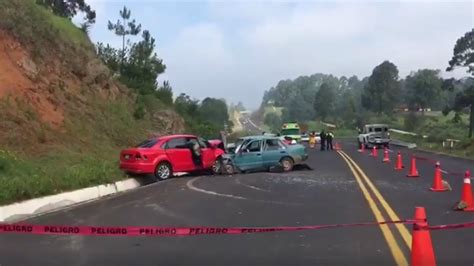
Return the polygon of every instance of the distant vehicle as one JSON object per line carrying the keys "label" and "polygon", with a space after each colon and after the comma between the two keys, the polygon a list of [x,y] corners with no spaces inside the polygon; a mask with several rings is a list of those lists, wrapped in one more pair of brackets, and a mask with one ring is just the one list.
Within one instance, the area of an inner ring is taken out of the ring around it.
{"label": "distant vehicle", "polygon": [[286,145],[280,138],[260,135],[261,136],[249,136],[238,139],[235,145],[235,150],[231,153],[224,155],[224,164],[226,168],[226,172],[232,172],[239,171],[243,172],[261,170],[268,170],[272,167],[277,166],[281,166],[284,171],[291,171],[294,165],[299,164],[307,159],[308,157],[306,148],[302,145],[298,144],[292,145]]}
{"label": "distant vehicle", "polygon": [[302,133],[301,136],[301,142],[309,142],[309,134],[305,132],[306,133]]}
{"label": "distant vehicle", "polygon": [[358,136],[358,143],[360,148],[362,144],[369,148],[374,147],[374,146],[378,148],[383,147],[388,147],[391,140],[390,137],[389,126],[386,124],[368,124],[364,126],[362,131]]}
{"label": "distant vehicle", "polygon": [[280,132],[280,135],[283,137],[291,138],[297,142],[301,142],[301,131],[299,126],[298,123],[284,123]]}
{"label": "distant vehicle", "polygon": [[[163,180],[172,177],[174,172],[192,172],[200,170],[211,170],[215,173],[220,173],[222,165],[222,157],[224,150],[218,148],[219,144],[215,142],[212,143],[196,136],[192,135],[171,135],[169,136],[157,137],[146,140],[135,147],[123,150],[120,154],[120,169],[128,173],[139,174],[154,174],[158,179]],[[192,154],[192,145],[198,142],[200,149],[200,155],[202,162],[202,167],[195,165]]]}

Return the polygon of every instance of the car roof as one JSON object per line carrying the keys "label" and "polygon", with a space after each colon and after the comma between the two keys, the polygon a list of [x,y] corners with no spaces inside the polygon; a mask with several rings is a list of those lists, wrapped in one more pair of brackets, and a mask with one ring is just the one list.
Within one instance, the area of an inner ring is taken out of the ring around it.
{"label": "car roof", "polygon": [[256,135],[254,136],[247,136],[239,138],[241,139],[245,139],[243,140],[252,139],[258,140],[267,139],[279,139],[279,138],[275,136],[261,135]]}
{"label": "car roof", "polygon": [[195,135],[183,134],[177,134],[173,135],[169,135],[158,137],[156,138],[158,138],[165,141],[170,139],[177,138],[196,138],[196,136]]}
{"label": "car roof", "polygon": [[388,127],[388,124],[366,124],[368,125],[364,125],[367,127]]}

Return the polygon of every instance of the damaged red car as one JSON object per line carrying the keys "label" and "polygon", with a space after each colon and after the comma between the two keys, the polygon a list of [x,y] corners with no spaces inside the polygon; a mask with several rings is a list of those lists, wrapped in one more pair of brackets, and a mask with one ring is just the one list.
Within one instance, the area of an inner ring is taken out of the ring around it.
{"label": "damaged red car", "polygon": [[221,157],[225,151],[218,147],[217,143],[213,143],[193,135],[171,135],[169,136],[155,137],[146,140],[135,147],[123,150],[120,154],[120,169],[128,173],[135,174],[152,174],[161,180],[167,179],[173,176],[173,173],[182,172],[192,172],[206,170],[211,170],[215,173],[221,173],[222,161]]}

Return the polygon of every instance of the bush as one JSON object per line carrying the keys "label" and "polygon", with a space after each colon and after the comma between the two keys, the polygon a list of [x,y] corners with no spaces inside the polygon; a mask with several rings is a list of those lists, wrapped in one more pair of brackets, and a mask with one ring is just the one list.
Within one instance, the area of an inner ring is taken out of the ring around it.
{"label": "bush", "polygon": [[136,107],[136,108],[133,115],[134,115],[134,118],[138,120],[143,119],[145,115],[145,108],[143,104],[138,104]]}
{"label": "bush", "polygon": [[404,122],[404,128],[407,130],[413,130],[416,128],[419,121],[418,122],[418,117],[412,112],[411,112],[405,117]]}

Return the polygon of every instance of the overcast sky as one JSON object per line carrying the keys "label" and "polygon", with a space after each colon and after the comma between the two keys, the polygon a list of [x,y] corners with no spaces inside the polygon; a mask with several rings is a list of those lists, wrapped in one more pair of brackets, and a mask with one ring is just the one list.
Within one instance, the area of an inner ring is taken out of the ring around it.
{"label": "overcast sky", "polygon": [[[121,39],[107,30],[107,20],[117,21],[118,11],[125,5],[132,10],[132,16],[157,39],[157,53],[167,66],[166,73],[158,79],[170,81],[176,95],[183,92],[199,99],[209,96],[226,99],[230,102],[242,101],[248,108],[256,108],[260,103],[264,91],[277,84],[279,80],[317,73],[362,77],[370,75],[373,68],[385,60],[390,60],[398,66],[401,78],[420,68],[445,69],[450,58],[456,40],[474,27],[474,1],[404,1],[400,2],[376,1],[237,1],[179,1],[125,0],[87,0],[97,12],[97,21],[90,32],[93,42],[104,42],[120,48]],[[454,72],[456,77],[466,76],[465,71]],[[453,76],[450,72],[443,76]]]}

